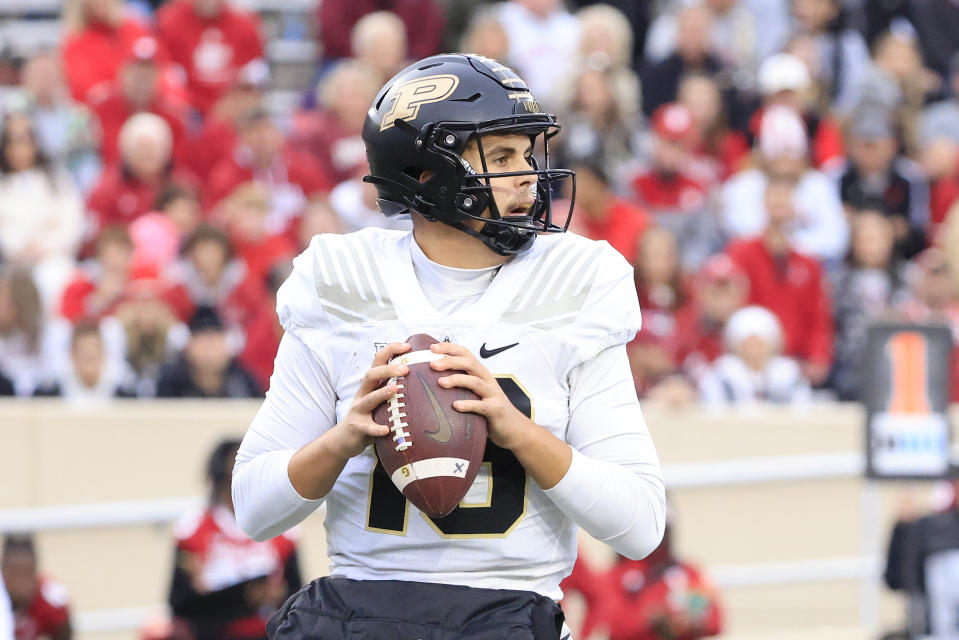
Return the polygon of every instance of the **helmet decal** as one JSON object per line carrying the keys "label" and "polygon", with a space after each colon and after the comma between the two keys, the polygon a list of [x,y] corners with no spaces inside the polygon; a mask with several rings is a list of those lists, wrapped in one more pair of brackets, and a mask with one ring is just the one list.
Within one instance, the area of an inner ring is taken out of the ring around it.
{"label": "helmet decal", "polygon": [[411,80],[394,86],[390,93],[389,98],[392,102],[392,107],[383,117],[380,127],[381,131],[391,128],[397,119],[410,120],[415,120],[422,105],[439,102],[446,99],[452,95],[459,83],[459,79],[456,75],[448,74],[438,74]]}

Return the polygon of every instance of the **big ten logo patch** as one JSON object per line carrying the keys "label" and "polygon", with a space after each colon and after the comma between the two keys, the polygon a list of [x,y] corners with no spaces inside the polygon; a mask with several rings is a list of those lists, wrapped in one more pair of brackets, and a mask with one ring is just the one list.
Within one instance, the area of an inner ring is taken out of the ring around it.
{"label": "big ten logo patch", "polygon": [[439,102],[450,97],[458,85],[460,78],[451,74],[439,74],[415,79],[395,86],[390,90],[392,105],[390,111],[386,113],[382,120],[380,130],[382,131],[392,127],[397,119],[410,120],[415,120],[422,105]]}

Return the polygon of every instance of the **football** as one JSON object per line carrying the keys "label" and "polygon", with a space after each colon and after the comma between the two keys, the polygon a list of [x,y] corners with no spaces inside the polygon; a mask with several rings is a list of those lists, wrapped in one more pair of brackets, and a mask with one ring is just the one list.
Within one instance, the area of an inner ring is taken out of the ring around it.
{"label": "football", "polygon": [[455,400],[477,399],[472,391],[460,388],[443,388],[437,383],[440,377],[463,372],[454,370],[439,372],[432,369],[429,363],[445,356],[430,351],[430,345],[440,342],[427,334],[417,334],[406,339],[412,350],[392,358],[410,367],[408,375],[390,380],[401,388],[373,413],[375,422],[391,427],[390,433],[375,440],[374,447],[380,462],[395,485],[413,505],[431,517],[440,518],[449,514],[457,507],[474,481],[484,456],[487,437],[486,419],[481,415],[456,411],[452,405]]}

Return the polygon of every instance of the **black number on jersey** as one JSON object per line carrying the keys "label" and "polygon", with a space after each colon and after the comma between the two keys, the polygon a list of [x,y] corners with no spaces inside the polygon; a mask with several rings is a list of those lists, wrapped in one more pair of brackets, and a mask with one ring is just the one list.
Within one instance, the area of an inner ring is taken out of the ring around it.
{"label": "black number on jersey", "polygon": [[[445,518],[434,519],[424,516],[437,532],[444,536],[459,537],[489,536],[496,537],[507,535],[525,514],[527,498],[527,476],[525,470],[512,452],[487,441],[482,465],[488,469],[488,481],[491,485],[489,505],[485,506],[460,506]],[[367,524],[368,529],[395,534],[405,535],[409,502],[395,486],[378,460],[372,472]],[[497,381],[511,402],[529,418],[533,418],[532,404],[530,396],[513,377],[497,376]]]}

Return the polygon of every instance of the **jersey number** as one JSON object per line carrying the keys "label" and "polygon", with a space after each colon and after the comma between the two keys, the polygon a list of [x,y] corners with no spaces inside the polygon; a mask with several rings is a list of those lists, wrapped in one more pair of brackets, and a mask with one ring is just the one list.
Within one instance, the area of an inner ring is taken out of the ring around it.
{"label": "jersey number", "polygon": [[[482,465],[488,469],[488,481],[491,486],[488,506],[461,506],[444,518],[434,519],[424,516],[441,535],[456,537],[488,536],[497,537],[506,535],[526,513],[527,479],[525,470],[512,452],[487,441]],[[367,528],[395,534],[405,534],[408,509],[408,501],[395,486],[377,459],[372,472],[370,498],[367,522]],[[513,377],[497,377],[497,381],[511,402],[529,418],[533,417],[531,398]]]}

